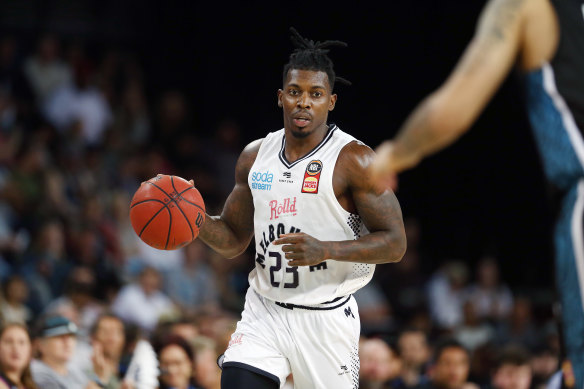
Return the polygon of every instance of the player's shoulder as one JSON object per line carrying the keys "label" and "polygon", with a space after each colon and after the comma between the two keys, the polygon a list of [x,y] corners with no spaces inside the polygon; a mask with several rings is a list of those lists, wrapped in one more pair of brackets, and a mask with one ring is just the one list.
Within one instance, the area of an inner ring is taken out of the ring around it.
{"label": "player's shoulder", "polygon": [[356,168],[367,169],[372,161],[375,154],[373,150],[369,146],[362,142],[356,139],[353,139],[346,144],[340,151],[338,159],[340,163],[347,164]]}
{"label": "player's shoulder", "polygon": [[369,168],[373,160],[375,153],[371,148],[359,140],[353,139],[342,148],[338,156],[334,174],[337,178],[341,178],[350,188],[363,188],[368,187],[368,182]]}
{"label": "player's shoulder", "polygon": [[249,143],[242,151],[241,156],[248,159],[251,158],[255,160],[262,147],[267,147],[265,146],[275,142],[280,144],[284,131],[283,129],[277,131],[268,133],[265,137],[257,139]]}
{"label": "player's shoulder", "polygon": [[265,138],[260,138],[251,142],[245,146],[242,152],[242,154],[246,153],[247,154],[257,154]]}
{"label": "player's shoulder", "polygon": [[253,141],[246,145],[242,151],[239,157],[236,168],[238,171],[245,170],[249,171],[256,159],[258,154],[264,138],[260,138]]}

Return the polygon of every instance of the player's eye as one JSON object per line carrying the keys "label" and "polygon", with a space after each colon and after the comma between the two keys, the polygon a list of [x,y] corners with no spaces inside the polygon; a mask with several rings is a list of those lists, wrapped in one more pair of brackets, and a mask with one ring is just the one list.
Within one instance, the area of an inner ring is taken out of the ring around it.
{"label": "player's eye", "polygon": [[297,91],[299,90],[291,89],[289,90],[289,94],[293,96],[297,96],[299,92]]}
{"label": "player's eye", "polygon": [[313,95],[314,97],[318,98],[322,96],[323,95],[322,92],[314,92]]}

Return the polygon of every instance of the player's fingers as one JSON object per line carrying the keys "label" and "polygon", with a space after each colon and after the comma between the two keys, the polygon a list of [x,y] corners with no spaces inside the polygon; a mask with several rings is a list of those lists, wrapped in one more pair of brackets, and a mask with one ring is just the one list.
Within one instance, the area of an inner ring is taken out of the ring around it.
{"label": "player's fingers", "polygon": [[280,235],[280,237],[272,242],[272,243],[277,245],[286,244],[290,244],[297,243],[299,240],[299,236],[296,234],[289,234],[285,235]]}
{"label": "player's fingers", "polygon": [[291,260],[287,263],[289,264],[295,260],[300,260],[304,257],[303,256],[301,253],[286,253],[285,256],[286,259]]}
{"label": "player's fingers", "polygon": [[194,180],[192,179],[188,181],[192,186],[196,186],[194,184]]}
{"label": "player's fingers", "polygon": [[295,248],[294,245],[289,244],[282,246],[282,251],[286,253],[293,252]]}
{"label": "player's fingers", "polygon": [[292,233],[280,234],[279,236],[280,238],[285,237],[300,237],[306,235],[302,232],[298,233]]}

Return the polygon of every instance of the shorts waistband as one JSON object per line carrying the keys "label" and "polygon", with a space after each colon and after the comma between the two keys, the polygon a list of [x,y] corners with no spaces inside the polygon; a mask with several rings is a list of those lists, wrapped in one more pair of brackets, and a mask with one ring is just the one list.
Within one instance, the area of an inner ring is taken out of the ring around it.
{"label": "shorts waistband", "polygon": [[333,310],[342,306],[346,304],[350,299],[352,295],[347,295],[349,296],[344,296],[338,297],[330,301],[323,303],[324,304],[331,304],[336,302],[340,302],[334,305],[328,306],[307,306],[288,303],[278,302],[279,301],[274,301],[275,304],[281,307],[291,310],[295,309],[314,310]]}

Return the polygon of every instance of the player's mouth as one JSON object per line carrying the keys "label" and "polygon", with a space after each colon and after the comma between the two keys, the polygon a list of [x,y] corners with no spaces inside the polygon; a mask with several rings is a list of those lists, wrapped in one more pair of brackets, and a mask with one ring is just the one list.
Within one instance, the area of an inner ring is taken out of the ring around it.
{"label": "player's mouth", "polygon": [[298,114],[293,116],[293,123],[298,127],[302,128],[307,126],[310,124],[311,120],[310,116],[306,114]]}

